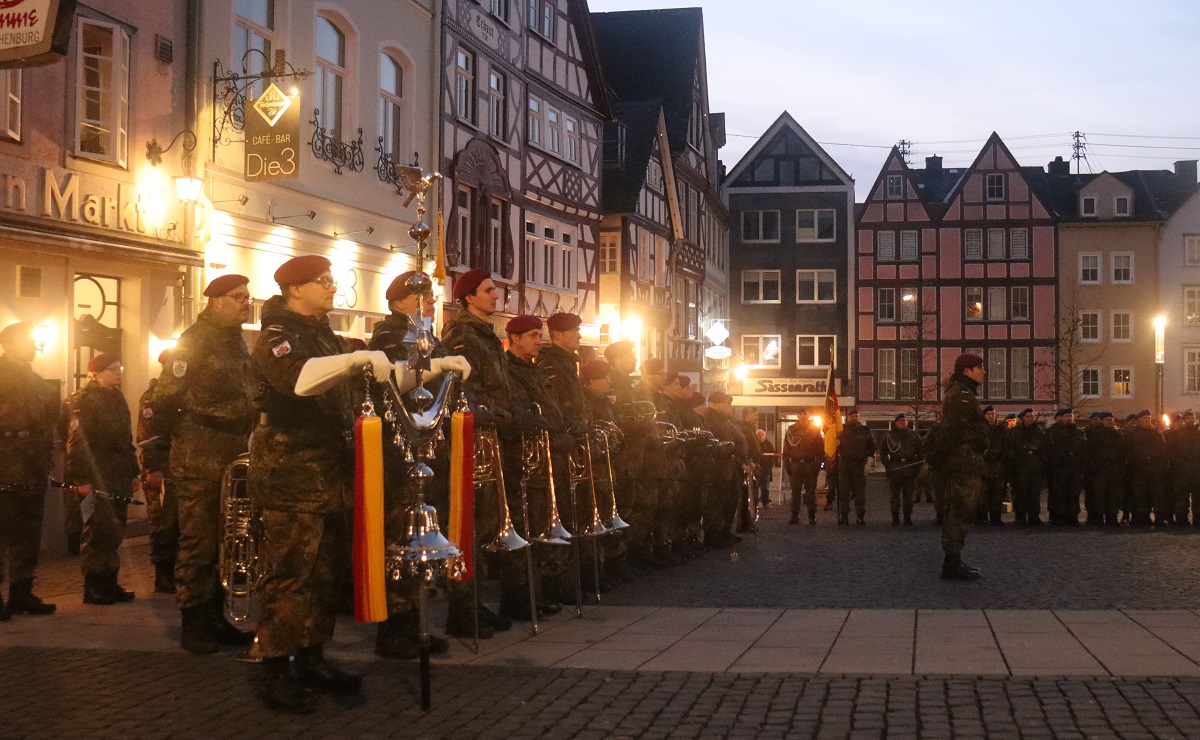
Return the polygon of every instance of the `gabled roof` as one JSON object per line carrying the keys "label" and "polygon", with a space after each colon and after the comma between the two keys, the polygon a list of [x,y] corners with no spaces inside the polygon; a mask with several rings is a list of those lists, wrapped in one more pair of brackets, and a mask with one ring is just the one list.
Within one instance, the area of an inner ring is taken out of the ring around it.
{"label": "gabled roof", "polygon": [[[1014,169],[1028,184],[1033,195],[1047,211],[1051,210],[1046,200],[1030,180],[1031,169],[1022,167],[1003,141],[997,132],[993,131],[970,166],[964,171],[955,184],[944,196],[943,201],[948,207],[953,206],[954,198],[961,193],[968,173],[980,168],[984,157],[990,148],[995,148],[1012,163]],[[1040,168],[1032,168],[1032,172],[1041,172]]]}
{"label": "gabled roof", "polygon": [[770,127],[763,133],[726,176],[724,181],[730,188],[736,180],[774,141],[785,130],[790,131],[798,137],[808,149],[812,151],[820,161],[832,170],[845,185],[853,186],[854,180],[785,109]]}
{"label": "gabled roof", "polygon": [[692,96],[702,50],[703,18],[700,7],[600,13],[590,15],[605,78],[616,99],[622,101],[661,100],[673,158],[682,153],[687,141],[687,129],[692,110]]}
{"label": "gabled roof", "polygon": [[612,111],[609,90],[605,80],[591,20],[592,16],[586,0],[568,0],[568,15],[575,29],[583,64],[591,87],[592,101],[595,108],[607,121],[612,119]]}
{"label": "gabled roof", "polygon": [[[651,155],[657,145],[657,132],[663,104],[658,99],[628,103],[616,102],[613,107],[614,122],[606,126],[610,127],[621,125],[625,126],[625,159],[622,165],[605,162],[602,175],[603,179],[602,196],[604,213],[632,213],[636,208],[639,196],[646,179],[646,174]],[[614,137],[606,135],[606,140]]]}
{"label": "gabled roof", "polygon": [[1165,221],[1197,189],[1195,183],[1191,183],[1170,170],[1138,170],[1115,172],[1052,175],[1039,167],[1022,167],[1026,178],[1056,218],[1065,221],[1095,222],[1096,218],[1080,216],[1080,192],[1103,175],[1111,176],[1130,188],[1133,196],[1134,212],[1130,217],[1122,217],[1116,221]]}

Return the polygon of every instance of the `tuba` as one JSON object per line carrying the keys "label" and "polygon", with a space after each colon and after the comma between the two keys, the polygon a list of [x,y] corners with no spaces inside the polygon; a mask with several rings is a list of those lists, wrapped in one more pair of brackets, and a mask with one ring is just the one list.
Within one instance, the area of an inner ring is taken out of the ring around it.
{"label": "tuba", "polygon": [[489,483],[496,482],[498,491],[497,495],[501,522],[500,530],[484,549],[490,552],[508,552],[520,550],[529,546],[528,542],[517,533],[513,524],[507,500],[502,471],[500,445],[498,435],[494,428],[480,426],[475,428],[474,471],[474,483],[476,487]]}
{"label": "tuba", "polygon": [[223,475],[221,490],[222,534],[219,546],[219,572],[221,584],[225,590],[225,608],[231,620],[238,623],[246,621],[250,616],[253,596],[262,577],[259,548],[263,526],[261,509],[250,500],[249,493],[248,474],[250,459],[248,452],[233,460]]}

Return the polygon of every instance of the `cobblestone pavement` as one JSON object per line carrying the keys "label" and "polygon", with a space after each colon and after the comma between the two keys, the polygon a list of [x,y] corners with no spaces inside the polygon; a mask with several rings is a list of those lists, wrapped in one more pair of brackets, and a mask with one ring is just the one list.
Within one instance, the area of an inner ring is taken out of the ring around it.
{"label": "cobblestone pavement", "polygon": [[818,525],[787,525],[788,507],[776,505],[764,510],[759,538],[748,537],[737,547],[711,554],[682,568],[657,573],[614,592],[607,603],[687,606],[978,609],[1200,608],[1200,529],[1185,528],[1166,530],[1028,527],[972,527],[963,559],[982,570],[985,577],[972,584],[940,582],[940,527],[933,526],[933,504],[918,504],[912,527],[891,527],[885,480],[880,476],[868,477],[867,525],[836,526],[836,512],[818,510]]}
{"label": "cobblestone pavement", "polygon": [[428,714],[418,708],[413,667],[365,663],[366,688],[362,697],[348,702],[325,697],[317,713],[299,718],[275,715],[252,698],[254,669],[220,657],[200,660],[177,654],[15,648],[0,651],[1,737],[171,737],[361,737],[694,738],[698,737],[1007,738],[1184,738],[1200,736],[1200,682],[1184,680],[1039,678],[1035,679],[807,677],[767,674],[646,673],[453,667],[435,672],[435,706]]}

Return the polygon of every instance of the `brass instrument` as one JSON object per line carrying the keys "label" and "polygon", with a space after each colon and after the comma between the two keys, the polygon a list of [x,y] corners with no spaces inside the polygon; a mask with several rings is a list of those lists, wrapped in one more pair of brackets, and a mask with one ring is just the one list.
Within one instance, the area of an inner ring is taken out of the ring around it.
{"label": "brass instrument", "polygon": [[[569,458],[572,490],[576,490],[578,486],[586,482],[590,493],[591,509],[591,522],[573,521],[576,537],[585,538],[607,534],[613,531],[604,522],[600,512],[595,484],[593,458],[591,446],[600,439],[596,430],[590,430],[577,438],[575,448]],[[579,514],[577,507],[573,513],[577,518]]]}
{"label": "brass instrument", "polygon": [[488,552],[512,552],[528,547],[529,543],[516,532],[509,510],[502,471],[500,445],[498,435],[495,429],[481,426],[475,428],[474,473],[474,483],[476,487],[490,483],[496,483],[498,491],[497,497],[501,516],[501,525],[498,532],[485,548]]}
{"label": "brass instrument", "polygon": [[522,436],[522,466],[523,480],[526,481],[543,471],[546,477],[549,492],[548,501],[547,522],[543,531],[534,537],[535,541],[546,544],[561,545],[570,545],[572,536],[562,523],[557,502],[549,434],[547,430],[542,429],[531,435],[527,434]]}
{"label": "brass instrument", "polygon": [[253,596],[263,576],[259,550],[263,526],[261,509],[249,498],[248,472],[250,463],[249,453],[245,453],[234,460],[228,467],[223,476],[221,489],[222,535],[219,545],[219,572],[221,584],[225,590],[225,608],[231,620],[236,623],[247,621],[251,613]]}
{"label": "brass instrument", "polygon": [[646,400],[637,400],[619,405],[617,415],[622,422],[643,425],[649,425],[654,422],[658,412],[652,401]]}
{"label": "brass instrument", "polygon": [[595,428],[598,432],[604,451],[609,496],[608,519],[605,523],[612,532],[627,529],[630,525],[620,517],[617,507],[615,491],[615,479],[612,469],[612,451],[617,444],[623,443],[624,439],[623,434],[615,424],[606,421],[596,422]]}

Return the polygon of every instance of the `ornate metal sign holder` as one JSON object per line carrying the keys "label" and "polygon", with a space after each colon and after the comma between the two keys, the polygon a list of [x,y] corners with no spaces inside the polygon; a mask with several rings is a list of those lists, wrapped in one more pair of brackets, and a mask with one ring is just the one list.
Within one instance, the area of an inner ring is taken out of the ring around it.
{"label": "ornate metal sign holder", "polygon": [[[288,78],[294,81],[305,79],[311,75],[311,71],[304,69],[298,70],[287,61],[284,49],[276,49],[273,60],[259,49],[251,48],[240,59],[241,73],[231,70],[223,72],[220,60],[214,62],[212,82],[213,99],[212,114],[212,159],[216,159],[217,146],[231,144],[230,132],[243,132],[245,123],[244,112],[252,87],[259,82],[270,82]],[[254,54],[263,57],[265,68],[262,73],[252,74],[247,70],[247,61]]]}

